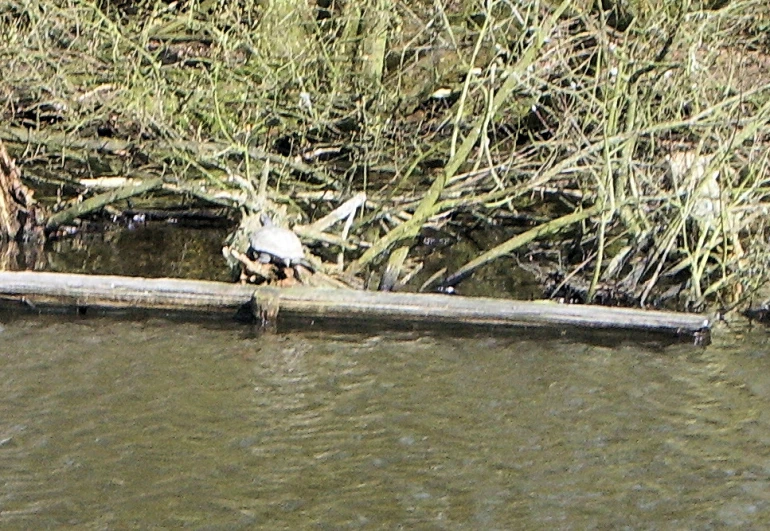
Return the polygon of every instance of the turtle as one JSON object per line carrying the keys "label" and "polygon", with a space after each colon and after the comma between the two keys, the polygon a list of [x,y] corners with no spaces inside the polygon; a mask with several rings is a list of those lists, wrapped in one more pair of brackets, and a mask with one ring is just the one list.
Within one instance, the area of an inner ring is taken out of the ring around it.
{"label": "turtle", "polygon": [[303,246],[297,235],[291,230],[274,225],[269,216],[262,214],[262,226],[251,234],[249,252],[258,261],[265,264],[270,263],[289,268],[300,265],[313,272],[314,268],[305,257]]}

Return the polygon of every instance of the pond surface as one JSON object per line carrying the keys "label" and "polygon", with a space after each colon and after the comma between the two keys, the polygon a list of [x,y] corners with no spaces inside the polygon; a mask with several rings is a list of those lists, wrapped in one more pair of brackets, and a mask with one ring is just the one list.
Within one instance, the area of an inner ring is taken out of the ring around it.
{"label": "pond surface", "polygon": [[28,316],[0,313],[0,470],[0,527],[4,529],[58,528],[99,529],[136,528],[253,529],[709,529],[734,526],[752,530],[770,528],[770,359],[767,334],[759,329],[742,338],[739,350],[720,337],[710,347],[605,345],[555,338],[475,337],[456,338],[406,331],[379,335],[309,331],[262,335],[248,326],[221,322],[195,323],[156,319],[56,315]]}

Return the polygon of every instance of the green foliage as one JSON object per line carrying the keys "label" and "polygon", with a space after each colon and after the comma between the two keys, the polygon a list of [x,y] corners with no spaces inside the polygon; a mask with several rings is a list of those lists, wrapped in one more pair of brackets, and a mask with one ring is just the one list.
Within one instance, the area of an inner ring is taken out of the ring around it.
{"label": "green foliage", "polygon": [[[362,221],[362,234],[384,219],[396,219],[402,210],[414,214],[432,181],[433,167],[452,168],[431,208],[422,214],[442,219],[455,212],[472,210],[494,220],[541,197],[533,212],[554,201],[569,211],[598,206],[601,213],[583,224],[588,260],[571,266],[591,280],[590,293],[610,283],[646,302],[663,301],[665,288],[680,285],[678,304],[696,308],[712,302],[729,305],[767,280],[770,251],[766,231],[769,99],[770,95],[770,4],[764,0],[715,2],[691,0],[566,1],[566,11],[546,36],[539,33],[559,2],[311,2],[302,11],[280,1],[95,3],[86,1],[11,1],[0,4],[3,116],[6,123],[88,137],[107,128],[111,137],[165,143],[165,149],[146,153],[150,162],[168,164],[178,181],[206,178],[207,186],[235,195],[254,172],[244,154],[255,146],[285,161],[274,166],[273,186],[290,181],[295,190],[340,194],[363,189],[381,206]],[[310,179],[287,161],[301,159],[332,177]],[[218,151],[195,157],[178,145],[185,142],[222,146]],[[464,142],[479,137],[458,169],[449,165]],[[332,145],[339,156],[328,159],[313,154]],[[373,174],[386,176],[391,185],[370,182]],[[377,253],[388,253],[392,242],[384,240]],[[671,160],[690,161],[672,171]],[[720,205],[704,215],[707,202]]]}

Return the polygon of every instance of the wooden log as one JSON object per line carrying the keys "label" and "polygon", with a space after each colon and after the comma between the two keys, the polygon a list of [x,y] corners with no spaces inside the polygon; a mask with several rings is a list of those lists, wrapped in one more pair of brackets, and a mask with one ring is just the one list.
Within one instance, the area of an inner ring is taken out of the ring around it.
{"label": "wooden log", "polygon": [[231,310],[249,302],[254,294],[254,286],[207,281],[160,278],[152,278],[91,275],[24,271],[26,272],[0,272],[0,297],[16,296],[36,304],[74,305],[82,307],[119,308],[133,307],[147,309],[204,311]]}
{"label": "wooden log", "polygon": [[387,328],[388,323],[411,322],[429,324],[495,325],[513,327],[566,327],[653,332],[682,337],[708,337],[710,321],[701,315],[634,309],[465,297],[436,294],[396,293],[302,287],[283,288],[254,286],[205,281],[162,278],[158,279],[35,272],[0,272],[0,298],[23,299],[35,303],[47,303],[85,307],[210,311],[223,310],[232,311],[252,302],[258,307],[314,318],[367,319]]}
{"label": "wooden log", "polygon": [[390,319],[420,322],[434,322],[483,325],[574,327],[598,329],[621,329],[690,335],[710,329],[710,321],[699,315],[669,312],[587,305],[569,305],[546,301],[519,301],[504,299],[452,296],[453,295],[302,288],[257,288],[254,295],[257,302],[278,297],[281,311],[324,317],[345,318],[353,317],[383,320]]}

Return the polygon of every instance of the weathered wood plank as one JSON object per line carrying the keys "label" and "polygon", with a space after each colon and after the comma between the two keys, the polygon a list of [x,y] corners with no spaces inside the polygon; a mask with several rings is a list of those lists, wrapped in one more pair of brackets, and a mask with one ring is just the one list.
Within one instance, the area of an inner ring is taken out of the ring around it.
{"label": "weathered wood plank", "polygon": [[582,305],[568,305],[546,302],[532,302],[485,298],[474,298],[435,294],[395,293],[301,287],[287,288],[261,287],[217,282],[163,278],[159,279],[32,272],[0,272],[0,297],[24,299],[66,305],[118,308],[168,309],[201,311],[234,310],[253,300],[261,307],[280,308],[281,313],[285,312],[313,317],[373,319],[387,328],[388,321],[399,322],[447,323],[537,327],[570,327],[654,332],[682,336],[692,336],[709,331],[709,320],[699,315],[669,312]]}
{"label": "weathered wood plank", "polygon": [[106,276],[40,272],[0,272],[0,296],[21,296],[33,302],[43,301],[68,305],[120,308],[128,307],[182,310],[226,310],[238,307],[251,300],[255,288],[244,285],[207,281],[162,278],[152,279],[136,277]]}

